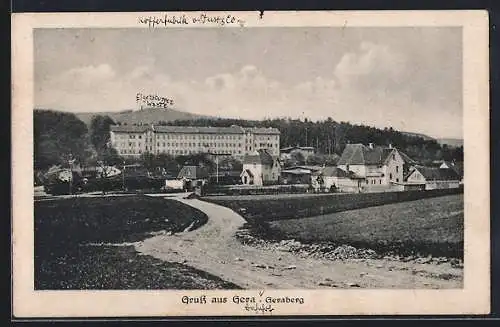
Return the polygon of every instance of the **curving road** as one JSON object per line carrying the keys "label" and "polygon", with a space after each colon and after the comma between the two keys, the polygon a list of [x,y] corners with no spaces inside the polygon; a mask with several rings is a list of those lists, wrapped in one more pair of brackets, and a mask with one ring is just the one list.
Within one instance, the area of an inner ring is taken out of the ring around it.
{"label": "curving road", "polygon": [[[236,231],[244,224],[245,220],[231,209],[195,199],[185,199],[177,197],[174,199],[205,212],[208,216],[208,222],[196,230],[172,235],[161,235],[150,238],[136,244],[136,250],[140,253],[171,262],[179,262],[207,272],[247,289],[293,289],[302,288],[311,289],[339,287],[388,288],[462,288],[463,270],[444,265],[407,263],[383,260],[347,261],[343,262],[299,257],[289,252],[277,252],[256,248],[241,244],[234,236]],[[447,274],[455,275],[457,277],[439,277]]]}

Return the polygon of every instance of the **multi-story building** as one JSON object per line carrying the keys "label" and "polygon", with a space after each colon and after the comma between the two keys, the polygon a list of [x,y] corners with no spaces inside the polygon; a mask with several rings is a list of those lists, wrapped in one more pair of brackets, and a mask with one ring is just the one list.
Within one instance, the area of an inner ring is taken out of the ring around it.
{"label": "multi-story building", "polygon": [[164,126],[144,125],[143,126],[115,125],[110,128],[110,138],[112,146],[123,156],[139,156],[144,153],[158,154],[163,153],[175,156],[202,153],[224,154],[238,157],[255,152],[260,149],[267,149],[270,154],[278,156],[280,152],[280,132],[275,128],[244,128],[239,126],[223,127]]}

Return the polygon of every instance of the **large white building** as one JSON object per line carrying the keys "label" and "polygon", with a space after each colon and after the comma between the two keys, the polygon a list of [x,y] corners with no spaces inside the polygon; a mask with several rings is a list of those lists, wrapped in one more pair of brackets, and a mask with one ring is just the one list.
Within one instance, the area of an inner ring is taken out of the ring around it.
{"label": "large white building", "polygon": [[223,127],[164,126],[146,125],[141,126],[123,125],[115,125],[110,128],[110,138],[112,146],[123,156],[139,156],[144,153],[158,154],[163,153],[175,156],[203,153],[225,154],[235,156],[242,156],[252,153],[260,149],[267,149],[270,154],[278,156],[280,152],[280,132],[275,128],[244,128],[239,126]]}

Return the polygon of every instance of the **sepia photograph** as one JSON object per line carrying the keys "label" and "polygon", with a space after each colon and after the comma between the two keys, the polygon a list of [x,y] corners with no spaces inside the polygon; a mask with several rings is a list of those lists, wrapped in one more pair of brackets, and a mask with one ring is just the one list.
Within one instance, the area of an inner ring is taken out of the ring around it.
{"label": "sepia photograph", "polygon": [[[478,190],[479,173],[487,176],[488,142],[471,138],[481,132],[465,130],[488,122],[488,108],[480,108],[476,125],[467,124],[465,43],[464,24],[346,25],[347,20],[337,19],[335,24],[276,24],[271,14],[220,14],[138,13],[129,17],[135,26],[41,26],[32,28],[31,111],[23,110],[32,139],[24,139],[28,168],[32,164],[32,216],[14,217],[15,221],[30,221],[23,233],[32,233],[32,291],[180,291],[175,304],[186,309],[171,314],[191,314],[203,306],[230,304],[239,308],[239,314],[280,314],[279,306],[293,305],[297,313],[313,310],[315,297],[306,292],[407,291],[463,292],[466,272],[477,264],[464,258],[464,253],[474,253],[471,238],[489,240],[489,229],[480,229],[467,239],[466,207],[468,202],[482,227],[490,217],[478,211],[490,203],[470,198],[470,194],[488,193],[488,184]],[[479,151],[476,142],[482,142],[486,152]]]}

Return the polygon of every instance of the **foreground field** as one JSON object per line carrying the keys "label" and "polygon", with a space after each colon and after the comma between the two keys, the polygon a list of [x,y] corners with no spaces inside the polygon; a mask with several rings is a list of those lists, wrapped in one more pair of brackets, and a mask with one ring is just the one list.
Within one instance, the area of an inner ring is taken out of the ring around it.
{"label": "foreground field", "polygon": [[417,289],[421,288],[432,289],[462,288],[463,270],[449,261],[434,262],[415,260],[403,261],[374,256],[351,257],[347,247],[346,256],[333,258],[319,254],[323,247],[316,247],[309,254],[303,246],[296,247],[297,241],[274,244],[265,241],[248,243],[243,243],[239,236],[246,223],[245,219],[230,209],[196,199],[185,199],[177,198],[176,200],[201,210],[209,217],[208,222],[194,231],[170,235],[158,235],[135,244],[135,249],[139,252],[167,262],[183,262],[192,267],[220,277],[245,289],[323,289],[340,288]]}
{"label": "foreground field", "polygon": [[331,242],[337,244],[348,244],[358,248],[365,248],[372,249],[378,252],[391,252],[403,255],[427,255],[463,258],[464,204],[463,195],[451,195],[434,198],[380,206],[325,215],[308,218],[294,219],[287,219],[260,224],[254,227],[254,231],[264,238],[281,239],[295,239],[305,243],[324,242]]}
{"label": "foreground field", "polygon": [[395,192],[361,193],[306,194],[294,195],[286,195],[280,194],[276,195],[224,196],[203,197],[203,200],[209,202],[230,208],[244,217],[248,222],[255,223],[261,223],[267,221],[310,217],[328,214],[389,204],[450,195],[463,194],[463,190],[459,189],[441,189],[439,190]]}
{"label": "foreground field", "polygon": [[74,198],[35,202],[35,289],[189,289],[212,288],[235,288],[230,284],[226,283],[219,278],[177,263],[163,262],[147,256],[139,256],[132,246],[116,246],[106,243],[122,243],[139,241],[151,236],[153,232],[175,233],[195,229],[207,222],[207,216],[200,211],[177,201],[143,196],[128,196],[124,197]]}

